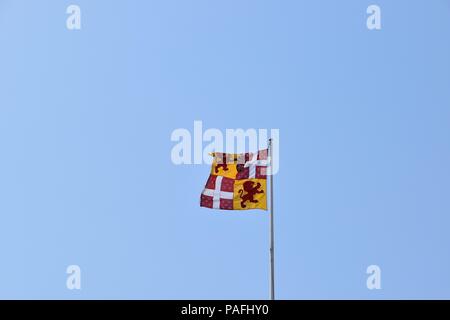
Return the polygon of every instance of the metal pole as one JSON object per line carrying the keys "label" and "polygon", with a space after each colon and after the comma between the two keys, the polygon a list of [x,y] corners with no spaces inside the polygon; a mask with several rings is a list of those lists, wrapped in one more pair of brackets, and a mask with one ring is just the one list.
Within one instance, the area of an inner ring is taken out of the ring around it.
{"label": "metal pole", "polygon": [[269,139],[269,145],[270,167],[270,299],[275,301],[275,289],[274,268],[274,212],[273,189],[273,158],[272,143],[272,139]]}

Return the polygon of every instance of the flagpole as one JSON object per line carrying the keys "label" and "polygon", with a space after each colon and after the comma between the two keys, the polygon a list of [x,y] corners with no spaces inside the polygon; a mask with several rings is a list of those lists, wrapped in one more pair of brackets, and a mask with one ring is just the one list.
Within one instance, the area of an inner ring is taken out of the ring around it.
{"label": "flagpole", "polygon": [[273,189],[273,164],[272,137],[269,140],[269,145],[270,167],[270,299],[275,301],[275,289],[274,268],[274,212]]}

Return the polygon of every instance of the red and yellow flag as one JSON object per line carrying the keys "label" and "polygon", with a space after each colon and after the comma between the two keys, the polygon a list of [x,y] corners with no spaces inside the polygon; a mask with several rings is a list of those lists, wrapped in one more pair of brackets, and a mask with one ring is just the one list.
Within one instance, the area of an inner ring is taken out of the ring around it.
{"label": "red and yellow flag", "polygon": [[227,210],[239,210],[258,209],[267,210],[267,169],[269,165],[268,158],[268,150],[266,149],[255,153],[235,154],[217,153],[211,154],[214,158],[209,178],[203,191],[201,197],[200,206],[209,208]]}

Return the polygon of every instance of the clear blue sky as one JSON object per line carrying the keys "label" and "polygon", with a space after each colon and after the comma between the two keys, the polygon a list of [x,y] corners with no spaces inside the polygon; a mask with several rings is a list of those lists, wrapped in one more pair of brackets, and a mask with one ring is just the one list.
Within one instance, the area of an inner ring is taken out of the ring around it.
{"label": "clear blue sky", "polygon": [[[334,298],[450,298],[450,3],[445,0],[422,1],[309,0],[264,0],[52,1],[0,0],[0,298],[34,298],[263,299],[268,297],[268,215],[261,212],[222,212],[199,208],[199,196],[209,173],[208,165],[174,166],[170,159],[170,135],[175,128],[192,128],[194,120],[202,120],[206,128],[280,128],[281,164],[276,180],[276,267],[277,297],[285,299]],[[375,3],[382,8],[382,31],[369,31],[366,27],[366,6]],[[66,7],[74,2],[82,9],[82,31],[66,30]],[[66,266],[75,264],[82,268],[82,291],[71,291],[66,288]],[[366,268],[373,263],[382,269],[382,290],[366,289]]]}

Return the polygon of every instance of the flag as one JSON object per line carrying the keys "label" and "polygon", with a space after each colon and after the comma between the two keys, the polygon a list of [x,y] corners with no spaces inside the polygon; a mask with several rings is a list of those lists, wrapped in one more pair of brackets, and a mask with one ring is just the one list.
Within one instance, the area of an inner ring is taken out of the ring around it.
{"label": "flag", "polygon": [[214,157],[209,178],[201,195],[200,206],[208,208],[226,210],[239,210],[258,209],[267,210],[267,169],[269,165],[268,150],[261,150],[256,153],[231,154],[223,153],[213,153],[212,156]]}

